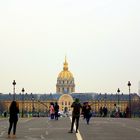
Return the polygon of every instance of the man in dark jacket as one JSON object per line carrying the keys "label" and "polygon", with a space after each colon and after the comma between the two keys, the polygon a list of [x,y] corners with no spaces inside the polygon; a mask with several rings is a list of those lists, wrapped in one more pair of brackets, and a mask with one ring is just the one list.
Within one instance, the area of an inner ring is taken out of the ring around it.
{"label": "man in dark jacket", "polygon": [[72,117],[71,130],[70,129],[69,133],[73,133],[73,129],[75,120],[76,120],[76,133],[78,133],[79,122],[80,114],[80,110],[82,107],[80,103],[78,97],[77,99],[76,97],[75,102],[72,103],[71,107],[73,108]]}
{"label": "man in dark jacket", "polygon": [[58,118],[59,106],[57,102],[56,102],[54,107],[55,115],[55,120],[58,120]]}

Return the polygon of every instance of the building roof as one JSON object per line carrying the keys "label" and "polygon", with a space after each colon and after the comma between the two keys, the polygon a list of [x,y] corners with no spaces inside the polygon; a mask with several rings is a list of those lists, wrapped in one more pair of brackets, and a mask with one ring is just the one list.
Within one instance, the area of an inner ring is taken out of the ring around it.
{"label": "building roof", "polygon": [[[74,98],[72,99],[79,98],[81,102],[92,101],[94,100],[99,101],[117,101],[119,97],[120,102],[121,101],[127,101],[129,100],[129,96],[128,94],[120,94],[119,96],[116,94],[106,94],[90,93],[71,93],[73,94],[69,94]],[[16,100],[22,101],[23,99],[26,100],[33,100],[48,101],[52,100],[57,101],[61,95],[64,95],[62,94],[55,93],[45,94],[32,94],[34,93],[27,94],[27,93],[23,95],[24,94],[19,93],[21,94],[16,94],[15,99],[16,97]],[[13,100],[13,94],[0,94],[0,100],[11,101]],[[135,97],[138,97],[140,100],[140,97],[135,93],[131,94],[130,95],[131,95],[131,99]]]}

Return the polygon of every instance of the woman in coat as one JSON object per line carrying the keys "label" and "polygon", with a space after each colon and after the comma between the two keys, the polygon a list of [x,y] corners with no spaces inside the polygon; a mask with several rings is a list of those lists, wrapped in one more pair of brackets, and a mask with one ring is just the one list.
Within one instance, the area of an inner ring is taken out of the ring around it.
{"label": "woman in coat", "polygon": [[16,125],[17,127],[18,117],[19,109],[18,105],[16,101],[12,101],[12,102],[10,106],[9,113],[10,111],[9,125],[8,133],[8,137],[10,137],[10,133],[13,126],[13,135],[14,139],[16,136]]}
{"label": "woman in coat", "polygon": [[89,124],[90,119],[92,115],[91,112],[91,107],[88,103],[88,101],[85,106],[84,114],[86,119],[87,124]]}

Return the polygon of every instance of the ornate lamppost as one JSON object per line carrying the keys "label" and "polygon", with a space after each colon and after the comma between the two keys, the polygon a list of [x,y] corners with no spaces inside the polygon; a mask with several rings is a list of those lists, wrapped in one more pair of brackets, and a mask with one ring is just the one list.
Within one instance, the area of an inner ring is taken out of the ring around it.
{"label": "ornate lamppost", "polygon": [[118,87],[117,91],[118,95],[118,107],[119,105],[119,97],[120,89]]}
{"label": "ornate lamppost", "polygon": [[16,83],[14,79],[12,85],[13,83],[13,100],[15,100],[15,87]]}
{"label": "ornate lamppost", "polygon": [[129,116],[131,119],[131,101],[130,90],[131,84],[129,80],[128,83],[129,84],[127,84],[129,88]]}
{"label": "ornate lamppost", "polygon": [[24,94],[25,90],[26,89],[22,88],[22,119],[24,116]]}

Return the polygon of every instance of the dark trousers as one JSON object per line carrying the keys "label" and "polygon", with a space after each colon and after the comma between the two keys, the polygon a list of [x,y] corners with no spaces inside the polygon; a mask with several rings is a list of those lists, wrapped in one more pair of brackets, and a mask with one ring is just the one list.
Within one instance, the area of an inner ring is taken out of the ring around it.
{"label": "dark trousers", "polygon": [[87,125],[88,123],[89,125],[90,117],[91,116],[86,116]]}
{"label": "dark trousers", "polygon": [[16,131],[17,121],[10,121],[9,130],[8,129],[8,134],[9,136],[12,128],[13,126],[13,135],[15,135]]}
{"label": "dark trousers", "polygon": [[54,114],[52,112],[51,117],[51,119],[54,119]]}
{"label": "dark trousers", "polygon": [[79,124],[79,117],[81,116],[72,116],[72,122],[71,127],[71,131],[73,131],[73,129],[75,121],[76,119],[76,132],[78,130]]}
{"label": "dark trousers", "polygon": [[89,124],[90,119],[92,115],[91,113],[87,113],[86,115],[85,113],[85,116],[87,124]]}
{"label": "dark trousers", "polygon": [[55,112],[55,120],[58,120],[58,112]]}

